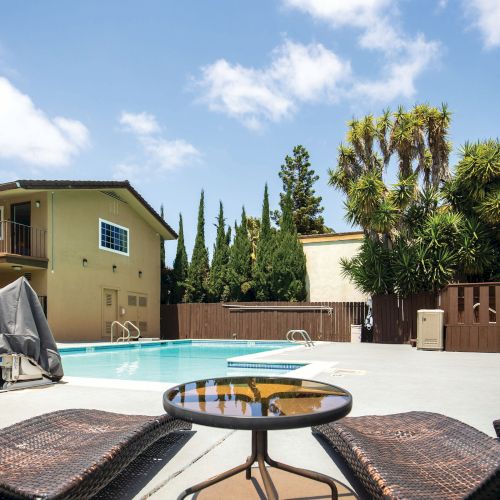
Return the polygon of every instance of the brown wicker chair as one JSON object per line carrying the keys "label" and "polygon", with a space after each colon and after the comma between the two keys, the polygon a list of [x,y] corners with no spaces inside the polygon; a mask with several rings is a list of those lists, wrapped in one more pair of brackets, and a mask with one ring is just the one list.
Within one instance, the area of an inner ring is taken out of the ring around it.
{"label": "brown wicker chair", "polygon": [[[312,431],[319,434],[340,453],[371,497],[377,499],[461,499],[466,498],[499,500],[500,496],[500,442],[460,421],[439,414],[424,412],[410,412],[398,414],[381,416],[348,417],[336,422],[315,427]],[[495,427],[500,438],[500,421],[495,421]]]}
{"label": "brown wicker chair", "polygon": [[117,476],[127,465],[156,441],[174,431],[191,429],[191,424],[171,417],[165,414],[157,417],[119,414],[95,410],[74,409],[53,412],[33,418],[0,430],[0,499],[71,499],[90,498]]}

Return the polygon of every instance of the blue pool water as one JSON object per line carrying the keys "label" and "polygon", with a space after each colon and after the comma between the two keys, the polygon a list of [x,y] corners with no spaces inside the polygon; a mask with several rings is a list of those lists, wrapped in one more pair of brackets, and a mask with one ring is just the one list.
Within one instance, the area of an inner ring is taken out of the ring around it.
{"label": "blue pool water", "polygon": [[65,375],[83,377],[166,382],[184,382],[204,378],[246,374],[265,375],[277,375],[287,372],[291,368],[281,369],[227,367],[228,358],[289,347],[290,343],[284,342],[263,343],[257,342],[201,342],[181,341],[162,344],[133,345],[129,347],[97,348],[92,352],[82,349],[62,348],[61,353]]}

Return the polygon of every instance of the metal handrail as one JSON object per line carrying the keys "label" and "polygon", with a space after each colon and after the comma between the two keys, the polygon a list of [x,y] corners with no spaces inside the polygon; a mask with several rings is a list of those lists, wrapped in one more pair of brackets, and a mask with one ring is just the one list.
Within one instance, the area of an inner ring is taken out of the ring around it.
{"label": "metal handrail", "polygon": [[[123,324],[122,324],[116,320],[112,322],[111,329],[111,342],[113,342],[113,338],[114,336],[113,334],[115,325],[118,325],[122,330],[122,336],[117,338],[115,342],[130,340],[130,332],[128,328]],[[123,331],[127,331],[127,336],[123,335]]]}
{"label": "metal handrail", "polygon": [[46,258],[46,240],[47,230],[7,220],[0,220],[0,253],[10,253],[10,254],[27,256],[39,258]]}
{"label": "metal handrail", "polygon": [[286,340],[292,343],[301,343],[295,339],[295,336],[298,332],[302,337],[303,341],[306,347],[314,347],[314,343],[311,338],[307,332],[308,331],[297,329],[292,329],[294,330],[289,330],[286,335]]}
{"label": "metal handrail", "polygon": [[124,324],[125,325],[129,324],[130,325],[137,331],[137,335],[131,337],[129,333],[129,338],[126,340],[136,340],[140,338],[141,336],[141,332],[138,326],[131,322],[132,321],[127,320]]}

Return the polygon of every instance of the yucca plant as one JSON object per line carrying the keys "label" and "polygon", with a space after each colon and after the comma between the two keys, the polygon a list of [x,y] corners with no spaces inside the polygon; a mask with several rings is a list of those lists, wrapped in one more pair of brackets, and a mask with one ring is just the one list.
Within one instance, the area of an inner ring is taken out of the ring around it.
{"label": "yucca plant", "polygon": [[356,256],[350,259],[341,258],[342,275],[352,281],[358,289],[367,294],[383,294],[392,293],[393,289],[392,269],[386,264],[390,258],[390,252],[381,242],[365,238],[361,246],[360,251]]}
{"label": "yucca plant", "polygon": [[475,276],[483,276],[494,264],[495,252],[490,240],[488,228],[476,218],[472,217],[464,220],[459,237],[458,254],[459,254],[458,263],[458,272],[466,280],[473,281]]}
{"label": "yucca plant", "polygon": [[403,297],[420,292],[424,287],[424,283],[421,274],[422,269],[420,263],[417,245],[402,238],[398,238],[391,254],[391,259],[390,263],[392,268],[394,285],[394,292]]}

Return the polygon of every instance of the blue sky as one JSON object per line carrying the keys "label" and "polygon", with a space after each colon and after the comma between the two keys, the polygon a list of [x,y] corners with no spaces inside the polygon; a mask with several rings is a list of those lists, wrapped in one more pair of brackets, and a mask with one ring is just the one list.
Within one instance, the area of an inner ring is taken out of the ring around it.
{"label": "blue sky", "polygon": [[[454,114],[450,137],[456,148],[465,141],[500,136],[500,0],[357,0],[195,1],[69,1],[21,2],[3,0],[0,11],[0,182],[23,178],[68,179],[128,179],[157,210],[163,204],[167,221],[176,228],[180,211],[184,217],[188,253],[193,248],[199,192],[204,187],[206,196],[207,243],[211,249],[219,200],[223,201],[229,223],[240,217],[242,203],[249,214],[260,215],[264,183],[269,183],[272,207],[276,206],[281,186],[277,173],[284,158],[299,143],[310,151],[312,164],[320,178],[315,189],[323,198],[326,223],[338,231],[351,229],[343,219],[342,197],[327,185],[327,169],[335,165],[336,149],[344,137],[347,119],[421,101],[436,105],[446,101]],[[175,243],[167,244],[168,261],[173,259]]]}

